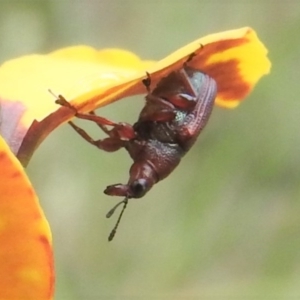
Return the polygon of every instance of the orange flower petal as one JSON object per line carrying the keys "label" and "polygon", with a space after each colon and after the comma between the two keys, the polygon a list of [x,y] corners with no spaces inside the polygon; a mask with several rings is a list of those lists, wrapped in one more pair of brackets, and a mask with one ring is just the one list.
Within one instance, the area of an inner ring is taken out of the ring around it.
{"label": "orange flower petal", "polygon": [[0,163],[1,167],[0,192],[0,270],[0,299],[20,300],[45,299],[52,299],[54,278],[53,273],[53,262],[50,229],[39,206],[37,198],[32,187],[19,162],[10,151],[4,140],[0,137]]}

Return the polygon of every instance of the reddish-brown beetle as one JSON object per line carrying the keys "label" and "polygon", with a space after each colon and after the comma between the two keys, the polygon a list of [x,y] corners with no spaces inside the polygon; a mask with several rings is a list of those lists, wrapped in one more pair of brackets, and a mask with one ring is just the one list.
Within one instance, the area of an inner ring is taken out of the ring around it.
{"label": "reddish-brown beetle", "polygon": [[[113,239],[120,221],[129,199],[143,197],[151,188],[154,184],[168,176],[175,168],[183,157],[195,142],[200,133],[207,123],[213,107],[217,91],[216,82],[210,77],[199,70],[190,67],[185,63],[181,69],[172,72],[165,77],[161,79],[153,91],[150,90],[151,80],[149,75],[143,82],[148,92],[145,105],[140,114],[137,122],[132,126],[126,123],[116,123],[96,115],[94,113],[86,114],[77,113],[76,109],[60,95],[55,102],[74,110],[78,118],[90,120],[98,124],[109,137],[101,140],[94,140],[83,130],[70,121],[70,125],[88,142],[105,151],[112,152],[124,147],[134,161],[129,172],[129,180],[127,184],[116,184],[108,186],[103,193],[108,195],[125,197],[125,198],[108,212],[107,217],[111,216],[119,205],[123,203],[124,205],[114,228],[109,236],[109,242]],[[112,130],[106,127],[112,125]]]}

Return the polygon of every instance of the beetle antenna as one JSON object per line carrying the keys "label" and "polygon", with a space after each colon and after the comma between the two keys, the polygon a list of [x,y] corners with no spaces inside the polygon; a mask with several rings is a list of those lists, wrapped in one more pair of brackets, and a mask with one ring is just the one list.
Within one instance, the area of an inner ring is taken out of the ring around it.
{"label": "beetle antenna", "polygon": [[110,218],[113,214],[117,208],[118,207],[123,203],[124,203],[123,209],[122,209],[117,221],[114,227],[109,235],[108,240],[111,241],[114,237],[116,233],[118,227],[123,214],[126,207],[128,203],[128,197],[125,198],[125,199],[115,205],[106,215],[107,218]]}
{"label": "beetle antenna", "polygon": [[111,209],[110,209],[106,215],[107,218],[109,218],[113,215],[115,211],[121,204],[127,202],[125,201],[129,201],[128,200],[127,196],[126,198],[118,203]]}

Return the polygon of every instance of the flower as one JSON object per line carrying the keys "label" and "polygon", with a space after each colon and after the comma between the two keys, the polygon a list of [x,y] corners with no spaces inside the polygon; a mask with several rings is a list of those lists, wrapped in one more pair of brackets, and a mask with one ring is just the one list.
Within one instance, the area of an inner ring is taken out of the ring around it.
{"label": "flower", "polygon": [[128,96],[146,93],[142,80],[146,77],[146,71],[150,74],[152,85],[171,72],[181,68],[191,54],[195,54],[189,65],[206,73],[215,79],[219,88],[215,104],[227,108],[234,108],[248,95],[261,77],[270,71],[271,64],[267,57],[267,50],[251,28],[245,27],[240,29],[223,32],[207,36],[191,43],[158,62],[142,60],[133,53],[117,49],[98,50],[85,46],[80,46],[65,48],[46,55],[31,55],[11,60],[0,66],[0,103],[1,113],[0,162],[1,167],[0,182],[0,262],[2,267],[0,271],[0,299],[51,299],[53,295],[53,258],[51,242],[51,235],[48,224],[39,205],[38,200],[22,166],[26,166],[35,150],[51,131],[73,117],[73,111],[55,104],[55,97],[46,91],[50,89],[56,94],[62,94],[80,112],[87,112],[108,104]]}
{"label": "flower", "polygon": [[1,169],[0,192],[0,262],[1,266],[0,271],[0,299],[51,299],[53,295],[54,276],[53,265],[53,257],[51,241],[51,234],[49,226],[39,205],[37,197],[32,186],[25,173],[23,168],[18,160],[12,153],[2,137],[0,135],[0,161]]}

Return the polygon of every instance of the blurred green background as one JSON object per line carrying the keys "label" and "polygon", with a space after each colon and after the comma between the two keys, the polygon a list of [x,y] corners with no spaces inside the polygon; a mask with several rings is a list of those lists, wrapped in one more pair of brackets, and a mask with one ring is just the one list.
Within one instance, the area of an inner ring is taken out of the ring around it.
{"label": "blurred green background", "polygon": [[[120,182],[126,183],[131,161],[124,149],[111,155],[100,151],[86,143],[65,124],[48,137],[35,154],[28,168],[29,175],[37,191],[53,232],[56,264],[56,300],[109,299],[281,299],[300,299],[300,138],[299,132],[300,112],[299,105],[300,83],[300,2],[296,0],[279,1],[237,0],[228,1],[172,0],[108,0],[94,1],[56,0],[24,1],[0,0],[0,62],[32,52],[45,53],[64,46],[87,44],[98,48],[115,47],[131,50],[146,59],[160,59],[187,43],[207,34],[247,26],[253,27],[267,47],[273,65],[271,74],[263,78],[245,102],[236,110],[215,109],[208,125],[196,144],[172,175],[157,185],[142,199],[130,202],[116,237],[112,243],[107,243],[107,237],[115,222],[116,216],[108,221],[104,215],[118,199],[104,195],[102,191],[107,185]],[[119,121],[134,122],[144,102],[142,96],[115,103],[98,111],[100,115]],[[78,121],[95,137],[103,136],[97,127]]]}

